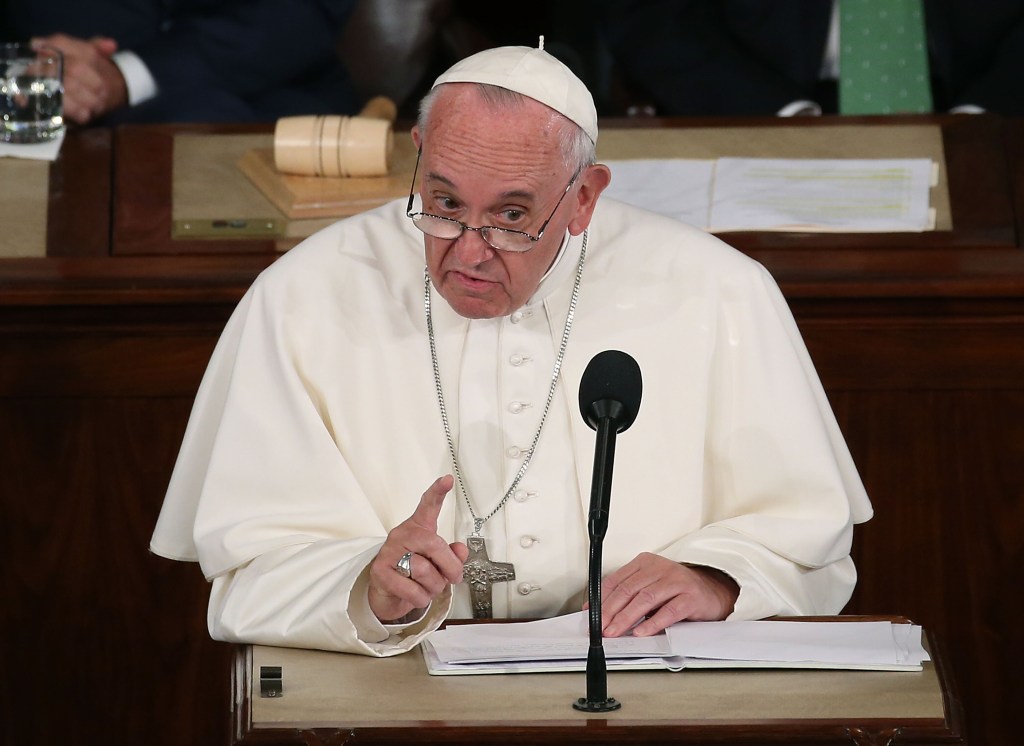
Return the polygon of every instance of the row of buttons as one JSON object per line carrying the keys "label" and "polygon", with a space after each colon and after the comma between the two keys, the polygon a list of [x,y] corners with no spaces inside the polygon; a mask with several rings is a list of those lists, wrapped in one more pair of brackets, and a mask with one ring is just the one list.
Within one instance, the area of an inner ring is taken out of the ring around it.
{"label": "row of buttons", "polygon": [[[517,592],[521,595],[527,595],[542,588],[538,585],[526,582],[522,582],[517,585]],[[520,546],[527,549],[540,542],[539,538],[529,535],[525,535],[520,538]]]}
{"label": "row of buttons", "polygon": [[[527,582],[522,582],[517,585],[516,589],[519,594],[525,596],[541,589],[539,585]],[[536,492],[519,489],[513,494],[513,499],[519,503],[523,503],[537,496]],[[510,414],[519,414],[533,405],[527,402],[513,401],[507,407]],[[507,362],[514,367],[519,367],[532,360],[529,356],[518,354],[511,354]],[[519,458],[527,456],[530,449],[513,446],[506,449],[506,455],[510,458]],[[523,535],[519,541],[521,548],[528,549],[540,542],[539,538],[529,535]],[[518,310],[509,317],[512,324],[517,324],[525,318],[529,318],[533,312]]]}
{"label": "row of buttons", "polygon": [[[511,414],[517,415],[521,413],[532,406],[529,402],[513,401],[506,407]],[[511,446],[506,451],[506,455],[510,458],[515,459],[523,457],[529,454],[529,449],[516,446]],[[519,367],[532,359],[528,357],[518,354],[512,354],[509,358],[509,363],[515,367]],[[517,323],[523,316],[525,312],[517,311],[512,316],[513,323]]]}

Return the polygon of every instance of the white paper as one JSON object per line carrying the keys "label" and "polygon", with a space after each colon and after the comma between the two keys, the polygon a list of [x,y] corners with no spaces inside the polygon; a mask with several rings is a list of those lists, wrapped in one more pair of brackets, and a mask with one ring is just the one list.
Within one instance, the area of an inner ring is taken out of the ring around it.
{"label": "white paper", "polygon": [[934,228],[935,214],[930,205],[930,191],[934,178],[934,163],[928,159],[800,159],[722,158],[715,160],[679,159],[647,159],[608,161],[613,179],[604,194],[612,198],[657,212],[712,232],[743,230],[825,232],[918,232]]}
{"label": "white paper", "polygon": [[928,159],[903,159],[897,160],[720,158],[716,164],[708,229],[714,231],[757,230],[801,230],[859,232],[917,232],[927,230],[934,221],[929,206],[929,191],[932,179],[932,161]]}
{"label": "white paper", "polygon": [[915,625],[894,625],[889,622],[801,622],[779,621],[739,621],[735,622],[684,622],[675,624],[667,630],[671,648],[676,652],[685,651],[686,657],[725,660],[795,663],[807,662],[855,666],[887,666],[927,660],[927,655],[920,643],[920,627],[916,627],[916,647],[911,636],[904,633],[900,642],[893,631],[898,627],[909,628]]}
{"label": "white paper", "polygon": [[[879,670],[920,670],[923,661],[930,660],[921,643],[921,628],[915,625],[872,622],[727,621],[723,622],[681,622],[656,636],[605,638],[603,642],[608,668],[658,668],[676,670],[687,668],[833,668]],[[586,612],[581,612],[536,622],[474,625],[452,625],[431,635],[423,644],[424,656],[431,674],[536,672],[585,669],[589,642]]]}
{"label": "white paper", "polygon": [[715,160],[665,159],[648,159],[646,160],[610,161],[606,163],[612,171],[612,181],[603,194],[617,200],[669,216],[700,228],[708,225]]}
{"label": "white paper", "polygon": [[[586,659],[589,643],[586,614],[579,613],[530,622],[507,624],[453,625],[432,634],[428,640],[440,659],[450,663],[474,663],[490,661],[524,660],[545,661]],[[603,639],[606,658],[660,658],[671,655],[667,636],[661,635],[646,638],[629,636]]]}

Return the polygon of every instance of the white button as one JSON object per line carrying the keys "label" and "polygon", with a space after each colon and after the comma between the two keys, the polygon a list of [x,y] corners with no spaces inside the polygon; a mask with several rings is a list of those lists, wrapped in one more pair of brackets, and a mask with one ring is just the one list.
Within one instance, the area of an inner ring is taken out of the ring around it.
{"label": "white button", "polygon": [[521,595],[528,595],[534,591],[541,589],[540,586],[526,582],[523,582],[517,585],[517,592]]}
{"label": "white button", "polygon": [[509,358],[509,362],[512,366],[517,367],[522,365],[527,362],[531,358],[518,354],[512,354]]}
{"label": "white button", "polygon": [[531,406],[527,403],[516,401],[509,404],[508,411],[513,414],[519,414],[526,408]]}
{"label": "white button", "polygon": [[514,492],[513,498],[517,501],[521,503],[526,502],[530,498],[531,494],[526,491],[527,490],[519,489]]}
{"label": "white button", "polygon": [[510,315],[510,320],[512,324],[518,324],[523,318],[525,314],[521,311],[516,311]]}
{"label": "white button", "polygon": [[517,446],[510,446],[506,451],[506,455],[510,458],[515,459],[527,456],[530,449],[526,448],[521,448]]}
{"label": "white button", "polygon": [[520,543],[521,547],[526,548],[531,548],[535,543],[539,543],[540,540],[533,536],[525,535],[520,538]]}

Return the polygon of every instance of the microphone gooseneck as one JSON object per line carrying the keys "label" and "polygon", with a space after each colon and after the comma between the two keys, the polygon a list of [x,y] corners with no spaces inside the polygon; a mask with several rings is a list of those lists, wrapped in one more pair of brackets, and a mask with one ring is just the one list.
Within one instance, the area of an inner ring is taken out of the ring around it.
{"label": "microphone gooseneck", "polygon": [[601,607],[602,543],[607,530],[615,443],[616,435],[632,426],[638,412],[642,393],[642,379],[638,363],[629,355],[614,349],[597,354],[588,365],[581,379],[579,398],[582,417],[597,433],[588,527],[590,543],[588,593],[590,644],[586,667],[587,696],[572,703],[575,709],[590,712],[603,712],[620,709],[621,703],[607,695],[607,669],[603,645]]}

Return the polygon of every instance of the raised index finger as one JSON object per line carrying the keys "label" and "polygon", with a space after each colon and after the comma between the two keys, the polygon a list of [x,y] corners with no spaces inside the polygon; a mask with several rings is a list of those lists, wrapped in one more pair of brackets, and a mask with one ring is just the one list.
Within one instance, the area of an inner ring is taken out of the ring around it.
{"label": "raised index finger", "polygon": [[455,481],[451,475],[446,475],[437,479],[422,496],[412,516],[411,520],[422,527],[436,533],[437,527],[437,521],[445,498],[452,488]]}

